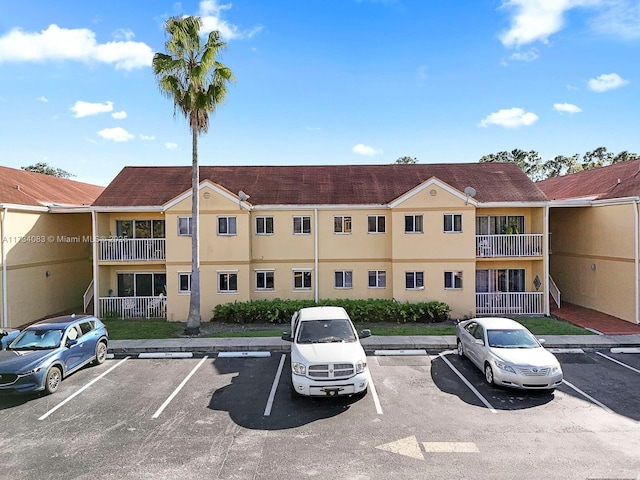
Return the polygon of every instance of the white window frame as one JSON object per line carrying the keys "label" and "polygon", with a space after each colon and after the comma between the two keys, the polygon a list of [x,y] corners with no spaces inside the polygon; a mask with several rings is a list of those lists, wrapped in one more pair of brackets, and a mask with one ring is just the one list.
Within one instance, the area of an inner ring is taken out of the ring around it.
{"label": "white window frame", "polygon": [[[424,290],[424,271],[405,271],[405,290]],[[408,283],[409,278],[413,279],[412,280],[412,286],[409,286]],[[418,277],[422,277],[418,280]],[[420,283],[420,285],[417,284]]]}
{"label": "white window frame", "polygon": [[[259,270],[255,270],[255,291],[275,291],[275,270],[271,269],[272,270],[266,269]],[[273,287],[258,287],[258,280],[259,276],[264,275],[264,285],[267,285],[267,277],[268,273],[272,275],[272,279]]]}
{"label": "white window frame", "polygon": [[[420,234],[424,233],[424,218],[423,214],[409,214],[405,216],[405,234]],[[412,223],[412,229],[410,230],[407,229],[407,218],[413,218]],[[420,229],[417,229],[416,225],[418,217],[420,220]]]}
{"label": "white window frame", "polygon": [[[444,290],[463,290],[463,271],[444,271]],[[457,286],[457,280],[459,280],[459,286]]]}
{"label": "white window frame", "polygon": [[[294,235],[311,235],[311,216],[292,216],[292,227]],[[296,231],[296,219],[299,219],[300,223],[300,231]],[[305,231],[305,219],[308,219],[309,227],[308,231]]]}
{"label": "white window frame", "polygon": [[[179,216],[177,221],[178,235],[179,236],[191,236],[192,234],[192,217],[190,216]],[[184,221],[186,221],[187,228],[187,232],[185,233],[181,228],[181,226],[184,227]]]}
{"label": "white window frame", "polygon": [[343,235],[347,235],[352,233],[352,216],[348,215],[337,215],[333,217],[334,229],[334,234]]}
{"label": "white window frame", "polygon": [[[217,271],[218,287],[218,293],[223,294],[234,294],[238,292],[238,271]],[[223,276],[235,276],[235,280],[236,288],[234,289],[228,288],[231,284],[230,278],[227,282],[228,289],[222,289],[223,280]]]}
{"label": "white window frame", "polygon": [[[237,236],[237,216],[218,216],[216,224],[217,232],[218,236]],[[220,232],[220,220],[225,220],[227,232]],[[231,227],[230,219],[234,221],[232,223],[233,227],[233,232],[230,233]]]}
{"label": "white window frame", "polygon": [[[192,273],[190,272],[178,272],[178,294],[190,294],[191,292],[191,281]],[[185,290],[181,289],[182,281],[182,276],[186,276],[188,280],[188,290]]]}
{"label": "white window frame", "polygon": [[[368,288],[373,289],[386,289],[386,270],[368,270]],[[375,285],[371,285],[371,279],[373,273],[375,276]]]}
{"label": "white window frame", "polygon": [[[368,215],[367,220],[367,232],[370,234],[382,234],[386,233],[386,215]],[[375,225],[375,230],[370,230],[370,223],[369,223],[371,219],[374,219]],[[379,231],[379,221],[381,218],[383,221],[383,229]]]}
{"label": "white window frame", "polygon": [[[266,235],[274,235],[274,216],[259,216],[255,218],[256,222],[255,221],[256,234],[261,236]],[[269,227],[270,222],[270,229]],[[259,224],[262,223],[262,225]]]}
{"label": "white window frame", "polygon": [[[292,270],[292,278],[293,290],[297,291],[310,290],[312,289],[312,269],[304,268],[297,268]],[[298,287],[296,285],[296,275],[301,273],[302,282],[302,286]],[[305,278],[308,278],[309,286],[305,286]]]}
{"label": "white window frame", "polygon": [[[443,229],[444,233],[462,233],[462,214],[443,214]],[[456,218],[459,218],[459,229],[456,229]],[[449,229],[447,229],[447,218],[449,218]]]}
{"label": "white window frame", "polygon": [[[353,287],[353,270],[338,270],[334,272],[334,288],[339,290],[352,289]],[[342,286],[338,285],[338,280],[340,274]]]}

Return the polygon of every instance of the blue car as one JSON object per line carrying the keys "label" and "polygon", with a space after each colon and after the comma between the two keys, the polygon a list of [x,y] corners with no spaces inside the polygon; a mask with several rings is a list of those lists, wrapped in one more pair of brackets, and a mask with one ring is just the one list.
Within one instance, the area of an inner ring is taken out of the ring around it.
{"label": "blue car", "polygon": [[62,380],[89,363],[100,364],[106,360],[108,340],[108,333],[105,325],[97,317],[72,315],[47,319],[28,326],[18,334],[4,350],[0,350],[0,392],[19,392],[44,391],[49,394],[57,392]]}

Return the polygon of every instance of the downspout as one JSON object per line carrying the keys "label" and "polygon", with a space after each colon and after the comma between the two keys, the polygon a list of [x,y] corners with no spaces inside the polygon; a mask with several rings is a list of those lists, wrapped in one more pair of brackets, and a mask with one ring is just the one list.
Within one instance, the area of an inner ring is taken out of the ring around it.
{"label": "downspout", "polygon": [[96,219],[96,211],[91,209],[91,221],[92,243],[92,256],[93,260],[92,264],[93,282],[93,296],[94,300],[93,315],[98,317],[99,313],[99,302],[98,293],[99,289],[98,280],[98,268],[97,263],[98,259],[97,250],[97,243],[98,241]]}
{"label": "downspout", "polygon": [[317,207],[314,211],[314,288],[315,292],[314,294],[314,298],[316,305],[319,301],[319,288],[318,284],[319,276],[318,267],[319,263],[318,256],[318,210]]}
{"label": "downspout", "polygon": [[640,277],[639,268],[639,248],[640,244],[639,237],[639,223],[638,198],[633,200],[634,210],[634,235],[635,233],[634,243],[635,287],[635,323],[640,325],[639,302],[639,281]]}
{"label": "downspout", "polygon": [[549,281],[550,276],[549,263],[549,215],[550,207],[546,203],[544,213],[543,238],[543,251],[545,252],[544,259],[544,275],[545,275],[543,284],[544,286],[543,300],[545,308],[545,316],[550,316],[549,293],[550,288]]}
{"label": "downspout", "polygon": [[5,236],[5,222],[8,210],[6,206],[2,209],[2,215],[0,219],[0,253],[2,261],[2,326],[8,329],[8,315],[7,296],[8,298],[7,289],[7,261],[4,238]]}

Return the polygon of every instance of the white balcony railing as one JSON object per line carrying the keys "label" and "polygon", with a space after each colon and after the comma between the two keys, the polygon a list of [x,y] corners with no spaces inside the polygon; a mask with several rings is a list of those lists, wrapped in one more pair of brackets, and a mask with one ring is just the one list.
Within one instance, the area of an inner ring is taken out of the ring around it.
{"label": "white balcony railing", "polygon": [[99,261],[135,261],[166,260],[166,251],[165,247],[166,243],[164,238],[152,239],[130,239],[125,238],[121,239],[98,239]]}
{"label": "white balcony railing", "polygon": [[533,257],[542,255],[542,234],[505,234],[503,235],[476,235],[476,257]]}
{"label": "white balcony railing", "polygon": [[166,297],[162,296],[117,297],[101,297],[99,300],[100,312],[99,314],[101,318],[166,318]]}
{"label": "white balcony railing", "polygon": [[516,292],[512,293],[491,292],[487,293],[476,293],[476,315],[540,315],[544,314],[543,304],[544,296],[543,292]]}

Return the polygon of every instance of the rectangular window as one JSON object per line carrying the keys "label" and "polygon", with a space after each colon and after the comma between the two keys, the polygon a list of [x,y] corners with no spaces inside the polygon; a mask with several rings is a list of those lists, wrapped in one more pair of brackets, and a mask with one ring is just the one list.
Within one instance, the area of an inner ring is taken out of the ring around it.
{"label": "rectangular window", "polygon": [[165,238],[165,220],[116,220],[116,235],[121,238]]}
{"label": "rectangular window", "polygon": [[236,226],[236,217],[218,217],[218,235],[237,235]]}
{"label": "rectangular window", "polygon": [[445,271],[444,274],[444,289],[462,289],[462,271]]}
{"label": "rectangular window", "polygon": [[525,292],[525,269],[485,269],[483,270],[476,270],[476,292],[480,293],[487,292]]}
{"label": "rectangular window", "polygon": [[334,285],[336,289],[349,289],[353,287],[352,278],[352,271],[335,271],[335,281]]}
{"label": "rectangular window", "polygon": [[311,234],[311,216],[293,216],[293,234]]}
{"label": "rectangular window", "polygon": [[179,273],[179,287],[178,292],[181,293],[190,293],[191,289],[191,273]]}
{"label": "rectangular window", "polygon": [[405,272],[405,288],[408,290],[420,290],[424,289],[424,272]]}
{"label": "rectangular window", "polygon": [[274,232],[274,217],[256,217],[256,235],[272,235]]}
{"label": "rectangular window", "polygon": [[274,290],[274,271],[256,271],[256,290]]}
{"label": "rectangular window", "polygon": [[178,217],[178,236],[191,236],[192,228],[192,217]]}
{"label": "rectangular window", "polygon": [[368,272],[368,284],[369,288],[386,288],[386,270],[372,270]]}
{"label": "rectangular window", "polygon": [[117,296],[121,297],[136,296],[157,296],[161,294],[166,295],[166,273],[152,272],[154,273],[117,273]]}
{"label": "rectangular window", "polygon": [[525,233],[525,217],[521,215],[500,215],[496,216],[480,216],[476,217],[476,235],[490,235],[513,234],[521,234]]}
{"label": "rectangular window", "polygon": [[423,233],[423,215],[405,215],[405,233]]}
{"label": "rectangular window", "polygon": [[462,232],[462,214],[444,214],[444,233],[458,233]]}
{"label": "rectangular window", "polygon": [[306,290],[311,289],[311,270],[293,270],[294,284],[294,289],[299,290],[304,289]]}
{"label": "rectangular window", "polygon": [[237,276],[238,276],[236,272],[223,272],[218,274],[218,293],[237,293]]}
{"label": "rectangular window", "polygon": [[368,233],[385,233],[386,229],[386,217],[383,215],[372,215],[368,217],[367,221],[368,229]]}
{"label": "rectangular window", "polygon": [[352,221],[351,216],[334,216],[334,233],[348,234],[351,233],[351,227]]}

